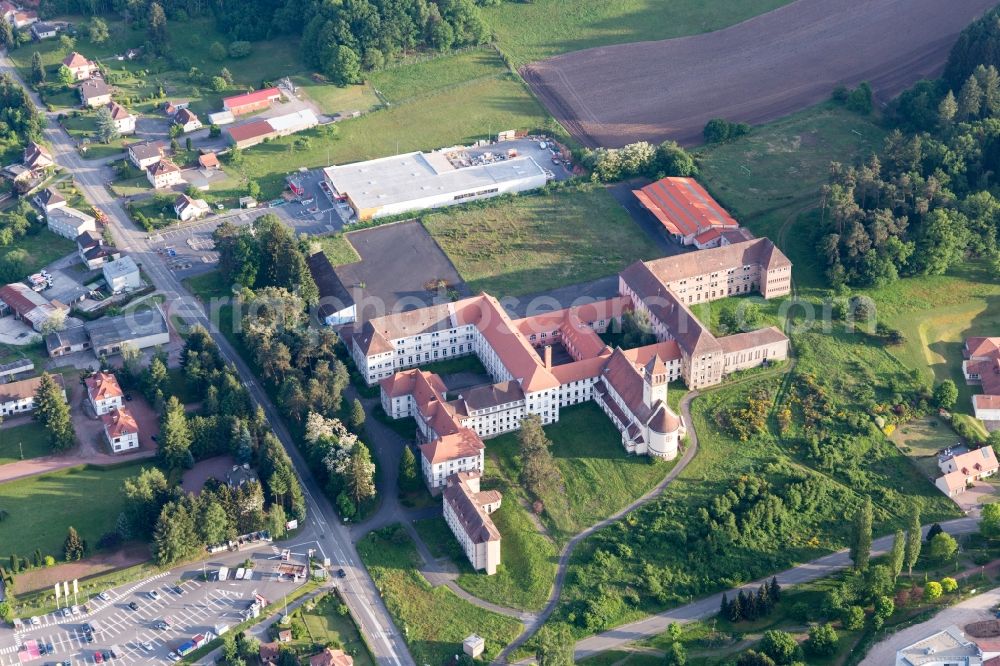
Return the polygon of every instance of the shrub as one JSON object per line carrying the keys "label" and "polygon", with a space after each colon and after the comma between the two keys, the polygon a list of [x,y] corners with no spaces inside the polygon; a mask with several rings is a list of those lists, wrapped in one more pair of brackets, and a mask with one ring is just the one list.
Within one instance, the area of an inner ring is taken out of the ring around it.
{"label": "shrub", "polygon": [[229,46],[228,51],[229,57],[236,59],[237,58],[243,58],[249,56],[252,51],[252,46],[250,42],[246,41],[234,41]]}
{"label": "shrub", "polygon": [[943,590],[942,584],[935,581],[931,581],[925,586],[923,593],[923,598],[927,601],[932,601],[939,598],[942,594]]}
{"label": "shrub", "polygon": [[837,642],[839,638],[837,632],[830,623],[819,625],[815,625],[810,628],[805,645],[806,650],[811,654],[817,656],[828,656],[833,654],[836,650]]}
{"label": "shrub", "polygon": [[952,593],[958,589],[958,582],[954,578],[950,577],[946,577],[941,580],[942,589],[944,593]]}
{"label": "shrub", "polygon": [[748,134],[751,130],[750,124],[744,123],[734,123],[720,118],[710,119],[703,131],[703,135],[707,143],[722,143],[729,142]]}
{"label": "shrub", "polygon": [[842,620],[844,628],[853,631],[861,629],[864,625],[865,615],[864,610],[859,606],[850,606],[844,610]]}

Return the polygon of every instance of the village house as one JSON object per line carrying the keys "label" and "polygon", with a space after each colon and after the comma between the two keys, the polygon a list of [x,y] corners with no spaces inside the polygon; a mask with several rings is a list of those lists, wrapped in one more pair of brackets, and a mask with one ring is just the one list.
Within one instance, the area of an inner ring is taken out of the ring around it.
{"label": "village house", "polygon": [[73,75],[75,81],[83,81],[89,79],[99,71],[97,64],[89,60],[79,53],[74,51],[62,60],[62,65],[66,66]]}
{"label": "village house", "polygon": [[[35,396],[41,383],[42,376],[30,378],[0,385],[0,416],[5,416],[29,412],[35,409]],[[51,377],[62,390],[63,399],[66,399],[65,385],[62,376],[58,374],[51,375]]]}
{"label": "village house", "polygon": [[262,666],[276,666],[280,653],[280,649],[281,647],[278,642],[270,642],[266,643],[261,643],[259,647],[259,659]]}
{"label": "village house", "polygon": [[134,134],[136,130],[136,123],[137,117],[121,105],[111,100],[106,106],[110,113],[117,132],[121,135],[125,135]]}
{"label": "village house", "polygon": [[36,172],[44,170],[55,165],[51,152],[44,146],[32,140],[25,148],[23,152],[22,162],[25,167],[31,171]]}
{"label": "village house", "polygon": [[201,128],[202,124],[195,113],[186,108],[178,111],[173,117],[174,124],[179,126],[184,133],[195,131]]}
{"label": "village house", "polygon": [[199,155],[198,159],[199,167],[203,172],[216,170],[220,169],[220,164],[217,155],[214,151],[207,151]]}
{"label": "village house", "polygon": [[101,416],[106,440],[113,453],[119,453],[139,448],[139,430],[137,422],[131,412],[125,408],[118,407],[112,409]]}
{"label": "village house", "polygon": [[88,393],[88,398],[96,416],[107,414],[114,409],[123,407],[123,392],[114,374],[103,372],[97,372],[84,380]]}
{"label": "village house", "polygon": [[82,234],[88,231],[97,231],[96,218],[71,207],[65,205],[56,207],[46,212],[47,225],[50,231],[69,240],[74,240]]}
{"label": "village house", "polygon": [[55,188],[50,186],[38,192],[33,198],[33,202],[40,208],[42,212],[46,214],[57,208],[62,208],[67,206],[67,201]]}
{"label": "village house", "polygon": [[501,507],[502,494],[496,490],[480,491],[481,472],[459,472],[449,477],[443,493],[443,512],[446,521],[462,547],[474,570],[484,570],[487,575],[494,575],[501,561],[501,536],[489,515]]}
{"label": "village house", "polygon": [[976,481],[993,476],[997,471],[1000,465],[991,446],[984,446],[978,449],[957,454],[948,453],[939,456],[938,465],[942,475],[935,481],[935,485],[949,497],[954,497],[962,493]]}
{"label": "village house", "polygon": [[100,268],[105,262],[113,261],[119,259],[121,255],[118,249],[104,243],[101,234],[96,231],[86,231],[79,235],[76,239],[78,255],[87,268],[92,270]]}
{"label": "village house", "polygon": [[188,221],[194,219],[198,219],[206,215],[210,212],[210,208],[206,201],[202,199],[194,199],[185,194],[180,194],[176,200],[174,206],[174,211],[177,217],[182,221]]}
{"label": "village house", "polygon": [[110,104],[112,100],[112,89],[101,77],[93,77],[81,83],[78,89],[82,105],[89,108],[95,108]]}
{"label": "village house", "polygon": [[183,182],[180,168],[167,158],[163,158],[146,168],[147,179],[155,189],[161,189],[168,188]]}
{"label": "village house", "polygon": [[36,332],[40,332],[49,326],[50,321],[60,324],[65,320],[65,316],[70,308],[57,300],[50,301],[23,283],[12,283],[0,287],[0,301],[3,305],[2,314],[12,313],[16,320],[21,320],[29,324]]}
{"label": "village house", "polygon": [[19,30],[30,26],[38,21],[38,15],[34,10],[16,11],[12,24],[15,29]]}
{"label": "village house", "polygon": [[223,106],[224,110],[229,112],[236,116],[247,114],[269,108],[272,103],[280,101],[282,97],[280,90],[276,88],[269,88],[234,96],[228,97],[223,100]]}
{"label": "village house", "polygon": [[39,22],[32,25],[31,30],[32,37],[37,41],[40,41],[56,37],[58,32],[55,26],[49,23]]}
{"label": "village house", "polygon": [[319,653],[309,657],[309,666],[353,666],[353,658],[342,650],[326,647]]}
{"label": "village house", "polygon": [[101,268],[109,290],[114,294],[126,292],[141,288],[143,284],[139,269],[132,257],[124,256],[116,260],[104,263]]}
{"label": "village house", "polygon": [[1000,430],[1000,337],[971,337],[966,340],[963,350],[964,361],[962,367],[967,384],[982,386],[982,392],[972,396],[975,417],[983,422],[988,431]]}
{"label": "village house", "polygon": [[160,161],[164,157],[165,153],[164,147],[161,143],[149,140],[139,142],[130,144],[127,149],[128,158],[131,163],[138,168],[144,170]]}
{"label": "village house", "polygon": [[172,100],[164,103],[163,108],[165,114],[172,118],[180,111],[189,108],[190,100]]}

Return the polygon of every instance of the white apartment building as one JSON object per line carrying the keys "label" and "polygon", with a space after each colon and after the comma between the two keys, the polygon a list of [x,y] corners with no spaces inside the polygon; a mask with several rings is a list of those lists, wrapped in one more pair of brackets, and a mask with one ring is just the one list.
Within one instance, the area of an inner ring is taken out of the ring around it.
{"label": "white apartment building", "polygon": [[501,561],[501,536],[489,515],[501,506],[502,496],[498,491],[480,491],[481,474],[477,472],[460,472],[449,477],[443,495],[443,511],[446,522],[453,532],[474,569],[485,571],[487,575],[494,575]]}
{"label": "white apartment building", "polygon": [[84,380],[88,391],[88,398],[95,414],[99,416],[107,414],[113,410],[123,408],[123,392],[114,375],[110,373],[98,372]]}
{"label": "white apartment building", "polygon": [[129,410],[122,408],[114,408],[101,416],[104,428],[105,437],[112,452],[119,453],[139,448],[139,430],[136,420]]}
{"label": "white apartment building", "polygon": [[[35,409],[35,396],[41,383],[42,376],[30,378],[0,385],[0,416],[4,416],[29,412]],[[66,397],[62,375],[50,375],[58,386],[62,388],[63,399]]]}

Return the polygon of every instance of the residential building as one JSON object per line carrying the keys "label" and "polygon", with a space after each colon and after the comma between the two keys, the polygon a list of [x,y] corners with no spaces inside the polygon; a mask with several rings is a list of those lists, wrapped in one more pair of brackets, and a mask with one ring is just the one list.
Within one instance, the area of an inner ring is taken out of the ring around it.
{"label": "residential building", "polygon": [[186,108],[182,108],[173,117],[174,124],[180,126],[184,133],[195,131],[201,128],[202,124],[195,113]]}
{"label": "residential building", "polygon": [[353,666],[353,658],[342,650],[326,647],[319,653],[309,657],[309,666]]}
{"label": "residential building", "polygon": [[[0,385],[0,416],[14,415],[33,411],[35,407],[35,396],[41,383],[41,376],[31,378]],[[66,397],[64,381],[61,375],[55,374],[50,376],[62,390],[62,394],[64,401]]]}
{"label": "residential building", "polygon": [[259,659],[262,666],[277,666],[280,653],[280,646],[278,642],[269,642],[267,643],[261,643],[259,647]]}
{"label": "residential building", "polygon": [[146,140],[128,145],[127,150],[128,159],[139,169],[145,169],[158,163],[164,156],[166,151],[163,144],[159,142]]}
{"label": "residential building", "polygon": [[236,116],[242,115],[269,108],[272,103],[280,101],[282,97],[280,90],[276,88],[269,88],[234,96],[228,97],[223,100],[223,106],[224,110],[229,112]]}
{"label": "residential building", "polygon": [[632,192],[639,201],[660,223],[668,235],[684,245],[694,245],[701,250],[721,245],[722,232],[739,228],[738,224],[708,193],[701,184],[692,178],[680,177],[667,177]]}
{"label": "residential building", "polygon": [[174,209],[176,216],[182,221],[188,221],[194,219],[198,219],[206,215],[210,212],[210,208],[206,201],[202,199],[194,199],[183,193],[175,200]]}
{"label": "residential building", "polygon": [[31,30],[32,37],[37,41],[53,38],[57,36],[58,32],[55,26],[49,23],[39,22],[32,25]]}
{"label": "residential building", "polygon": [[501,506],[502,496],[497,490],[480,491],[481,472],[459,472],[449,477],[443,493],[443,511],[446,522],[462,547],[473,569],[485,571],[487,575],[493,575],[501,562],[501,536],[489,515]]}
{"label": "residential building", "polygon": [[97,64],[89,60],[79,53],[74,51],[62,60],[62,64],[68,68],[73,75],[75,81],[83,81],[90,78],[99,71]]}
{"label": "residential building", "polygon": [[169,327],[161,310],[157,307],[156,309],[138,310],[118,316],[101,318],[84,325],[90,339],[92,348],[96,357],[111,356],[120,353],[123,347],[139,349],[165,345],[169,343]]}
{"label": "residential building", "polygon": [[112,100],[112,89],[101,77],[94,77],[84,81],[79,85],[78,90],[82,105],[89,108],[95,108],[108,105]]}
{"label": "residential building", "polygon": [[46,212],[47,225],[50,231],[69,240],[74,240],[84,233],[90,231],[97,231],[96,219],[92,216],[76,209],[64,205],[53,208]]}
{"label": "residential building", "polygon": [[13,27],[18,30],[28,27],[38,21],[38,16],[36,12],[32,10],[27,10],[25,11],[19,11],[15,13],[12,23]]}
{"label": "residential building", "polygon": [[114,374],[103,372],[97,372],[84,380],[88,393],[88,398],[96,416],[104,415],[115,409],[123,407],[123,392]]}
{"label": "residential building", "polygon": [[993,476],[1000,466],[992,447],[984,446],[978,449],[954,454],[949,451],[939,457],[938,466],[943,475],[935,481],[935,485],[949,497],[955,497],[963,492],[969,487],[973,486],[976,481]]}
{"label": "residential building", "polygon": [[57,357],[90,349],[91,345],[90,339],[84,326],[78,326],[48,334],[45,339],[47,350],[50,357]]}
{"label": "residential building", "polygon": [[141,288],[143,283],[138,266],[130,256],[124,256],[116,260],[104,263],[101,268],[109,290],[114,294],[126,292]]}
{"label": "residential building", "polygon": [[31,142],[24,148],[22,161],[23,165],[28,169],[35,172],[44,170],[55,165],[55,163],[51,153],[48,148],[36,142]]}
{"label": "residential building", "polygon": [[544,171],[529,155],[478,165],[464,166],[462,161],[451,159],[445,151],[426,153],[416,152],[325,168],[324,177],[335,196],[344,197],[360,221],[419,210],[448,206],[509,193],[541,188],[548,181]]}
{"label": "residential building", "polygon": [[86,231],[78,236],[76,240],[78,255],[87,268],[92,270],[100,268],[104,263],[117,260],[122,256],[116,247],[105,244],[101,235],[96,231]]}
{"label": "residential building", "polygon": [[190,100],[172,100],[164,103],[163,107],[165,114],[172,118],[179,112],[189,108]]}
{"label": "residential building", "polygon": [[14,184],[18,192],[24,192],[28,191],[37,185],[40,180],[33,171],[21,164],[16,163],[5,166],[2,173],[3,177],[11,180]]}
{"label": "residential building", "polygon": [[121,105],[113,101],[106,105],[110,113],[117,132],[121,135],[125,135],[134,134],[136,130],[136,123],[137,117]]}
{"label": "residential building", "polygon": [[32,326],[33,330],[40,332],[46,328],[51,320],[61,325],[69,308],[57,300],[50,301],[23,283],[12,283],[0,287],[0,301],[4,305],[3,312],[10,311],[16,319],[22,320]]}
{"label": "residential building", "polygon": [[33,201],[41,210],[45,214],[57,208],[63,208],[67,206],[67,201],[55,188],[50,186],[40,191],[33,197]]}
{"label": "residential building", "polygon": [[290,135],[318,125],[318,118],[311,110],[306,109],[267,119],[257,120],[226,129],[230,140],[236,148],[243,149],[278,137]]}
{"label": "residential building", "polygon": [[1000,666],[1000,649],[995,638],[981,639],[969,638],[954,624],[943,629],[897,651],[896,655],[895,666]]}
{"label": "residential building", "polygon": [[167,158],[163,158],[146,168],[147,179],[155,189],[161,189],[168,188],[183,182],[180,168]]}
{"label": "residential building", "polygon": [[114,408],[101,416],[106,440],[113,453],[119,453],[139,448],[139,430],[137,422],[132,413],[127,408]]}
{"label": "residential building", "polygon": [[309,256],[307,261],[310,272],[319,291],[320,299],[317,308],[317,318],[324,324],[330,326],[338,326],[354,322],[357,316],[355,300],[340,279],[331,263],[322,251]]}
{"label": "residential building", "polygon": [[982,386],[982,393],[973,395],[972,399],[975,417],[983,422],[989,432],[1000,428],[1000,337],[971,337],[966,340],[963,350],[964,359],[962,369],[967,383]]}

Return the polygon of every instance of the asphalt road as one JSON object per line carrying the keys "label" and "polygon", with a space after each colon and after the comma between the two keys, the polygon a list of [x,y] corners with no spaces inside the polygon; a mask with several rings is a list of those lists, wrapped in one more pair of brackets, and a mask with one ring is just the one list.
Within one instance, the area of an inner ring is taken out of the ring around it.
{"label": "asphalt road", "polygon": [[[414,664],[406,645],[388,613],[374,584],[361,562],[348,531],[341,523],[313,477],[277,411],[247,365],[207,316],[201,305],[166,267],[149,245],[145,232],[134,227],[119,201],[110,194],[105,184],[111,180],[111,170],[103,165],[92,166],[80,158],[67,134],[50,118],[45,134],[57,163],[72,174],[86,199],[109,216],[111,230],[117,245],[142,265],[153,284],[164,294],[169,316],[190,325],[199,324],[209,331],[225,358],[234,365],[256,403],[261,405],[277,437],[281,440],[293,462],[301,480],[308,510],[305,539],[316,539],[322,554],[347,571],[348,577],[341,583],[345,598],[378,663],[398,666]],[[41,112],[46,113],[38,99],[24,83],[4,51],[0,61],[0,72],[8,73],[23,85]]]}
{"label": "asphalt road", "polygon": [[[578,661],[604,651],[616,649],[632,642],[650,638],[665,632],[670,623],[684,624],[711,616],[718,612],[721,602],[722,592],[680,607],[633,622],[579,641],[576,645],[575,658]],[[843,570],[852,564],[847,550],[842,550],[777,574],[778,582],[784,587],[813,581]],[[968,534],[978,530],[978,517],[969,516],[940,524],[950,534]],[[892,545],[893,535],[874,540],[871,555],[876,556],[887,552]],[[751,592],[771,577],[747,584],[741,588]],[[732,599],[736,590],[727,592]]]}

